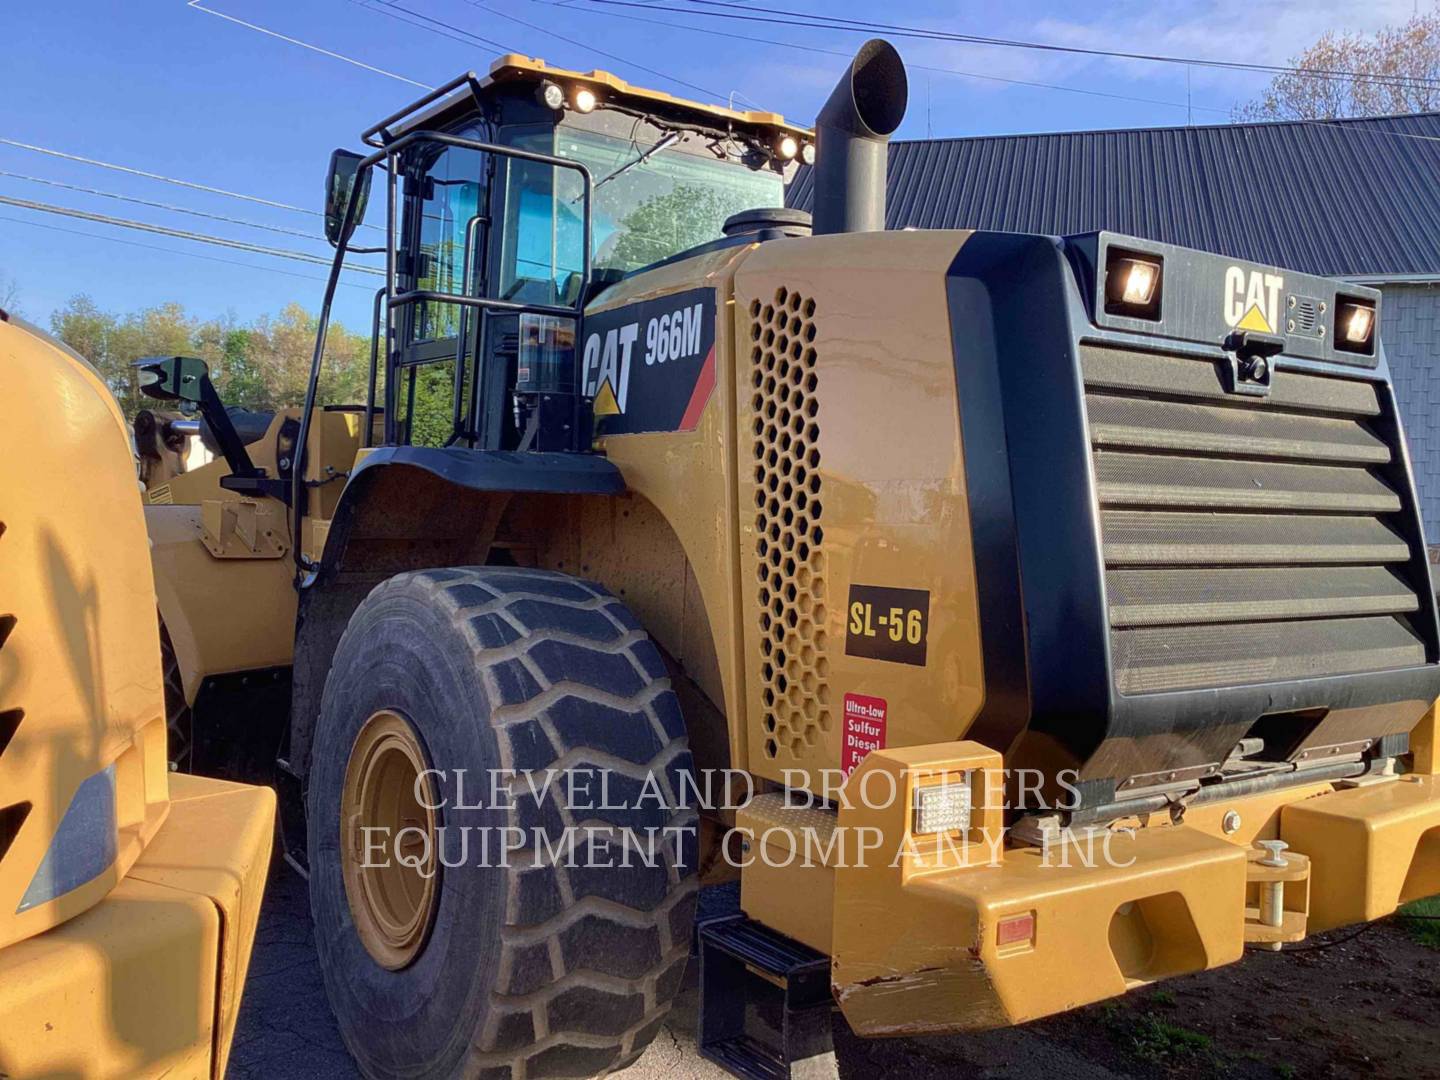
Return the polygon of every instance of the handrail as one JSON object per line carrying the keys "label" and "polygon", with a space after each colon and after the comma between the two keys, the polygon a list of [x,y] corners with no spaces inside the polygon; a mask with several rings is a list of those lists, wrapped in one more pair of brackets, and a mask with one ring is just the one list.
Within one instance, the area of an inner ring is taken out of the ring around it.
{"label": "handrail", "polygon": [[[590,170],[583,163],[543,153],[490,143],[423,128],[383,143],[357,164],[355,191],[361,174],[384,162],[387,181],[386,263],[383,296],[385,303],[385,349],[387,368],[387,398],[391,390],[390,350],[394,309],[418,302],[449,303],[480,309],[551,314],[580,319],[592,272],[592,209],[594,181]],[[420,290],[397,291],[398,170],[391,162],[404,151],[417,143],[429,143],[529,161],[579,173],[582,185],[582,264],[580,285],[574,306],[525,303]],[[356,200],[352,197],[347,203],[340,233],[347,241],[336,248],[319,316],[315,346],[298,435],[292,479],[292,541],[297,587],[303,588],[312,581],[315,569],[303,552],[303,520],[306,510],[304,477],[312,412],[315,406],[331,312],[349,239],[355,229]],[[467,84],[478,97],[479,83],[472,72],[457,78],[367,130],[362,136],[367,145],[376,146],[372,139],[378,133],[388,134],[389,125]],[[366,419],[372,419],[378,366],[376,336],[372,335],[372,362]],[[375,305],[377,323],[381,294],[377,294]],[[387,409],[387,430],[395,413]]]}
{"label": "handrail", "polygon": [[[457,76],[362,132],[361,141],[366,145],[379,148],[388,144],[390,137],[388,129],[391,125],[416,113],[463,86],[468,86],[478,106],[480,102],[480,82],[475,72],[471,71]],[[373,141],[377,135],[382,137],[380,142]]]}

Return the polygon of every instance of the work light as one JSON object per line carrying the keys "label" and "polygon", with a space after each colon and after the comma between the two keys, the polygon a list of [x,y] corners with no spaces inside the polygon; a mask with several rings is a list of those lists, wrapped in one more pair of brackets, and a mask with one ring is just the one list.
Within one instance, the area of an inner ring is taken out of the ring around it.
{"label": "work light", "polygon": [[806,165],[814,165],[816,158],[816,154],[814,144],[806,142],[802,146],[800,152],[801,161]]}
{"label": "work light", "polygon": [[564,94],[561,86],[549,81],[541,84],[537,97],[544,106],[557,111],[564,107]]}
{"label": "work light", "polygon": [[1162,264],[1158,257],[1146,257],[1112,248],[1108,254],[1105,272],[1105,310],[1109,313],[1147,319],[1159,319]]}
{"label": "work light", "polygon": [[583,114],[588,114],[596,108],[597,98],[594,92],[588,88],[583,86],[575,89],[572,98],[572,103],[575,110]]}
{"label": "work light", "polygon": [[791,135],[787,134],[781,138],[777,145],[776,149],[779,156],[786,161],[794,159],[797,155],[799,151],[799,145],[797,140]]}
{"label": "work light", "polygon": [[1375,307],[1367,302],[1341,297],[1337,299],[1335,333],[1334,339],[1336,348],[1346,351],[1366,353],[1372,353],[1375,324]]}
{"label": "work light", "polygon": [[912,834],[921,835],[970,830],[973,802],[971,787],[971,774],[967,772],[940,782],[917,786],[914,791]]}

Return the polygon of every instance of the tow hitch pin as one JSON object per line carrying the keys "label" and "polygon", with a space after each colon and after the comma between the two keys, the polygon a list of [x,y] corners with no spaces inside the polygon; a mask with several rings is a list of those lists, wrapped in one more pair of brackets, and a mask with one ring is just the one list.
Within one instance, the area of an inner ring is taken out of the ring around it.
{"label": "tow hitch pin", "polygon": [[[1284,906],[1283,901],[1284,883],[1279,881],[1260,883],[1259,912],[1260,922],[1265,926],[1277,928],[1283,925]],[[1259,865],[1277,869],[1287,867],[1288,861],[1283,854],[1288,848],[1288,844],[1280,839],[1257,841],[1257,846],[1265,850],[1267,854],[1259,860]]]}

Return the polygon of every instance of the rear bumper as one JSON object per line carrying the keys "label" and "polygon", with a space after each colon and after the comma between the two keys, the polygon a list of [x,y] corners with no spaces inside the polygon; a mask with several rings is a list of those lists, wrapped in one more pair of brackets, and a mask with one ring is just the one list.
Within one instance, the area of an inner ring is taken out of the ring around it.
{"label": "rear bumper", "polygon": [[1310,856],[1312,869],[1309,931],[1313,932],[1386,917],[1403,904],[1440,893],[1440,776],[1406,775],[1397,781],[1340,791],[1287,806],[1281,813],[1280,835],[1291,847]]}
{"label": "rear bumper", "polygon": [[[1291,792],[1288,803],[1273,794],[1227,804],[1247,825],[1230,837],[1219,828],[1220,813],[1195,814],[1192,822],[1099,834],[1109,839],[1052,849],[1014,847],[938,857],[908,837],[904,798],[899,814],[842,808],[839,826],[869,826],[901,840],[898,860],[834,867],[833,988],[848,1021],[860,1035],[915,1035],[1013,1025],[1102,1000],[1161,979],[1216,967],[1240,959],[1246,944],[1299,940],[1308,932],[1386,916],[1404,902],[1440,892],[1440,777],[1408,776],[1341,791],[1319,784]],[[913,769],[996,768],[999,758],[972,744],[957,744],[928,762],[923,751],[876,751],[856,773]],[[1251,841],[1280,837],[1291,845],[1289,868],[1278,873],[1257,867]],[[1282,930],[1261,925],[1260,891],[1279,879]]]}
{"label": "rear bumper", "polygon": [[15,1079],[45,1076],[126,1077],[221,1077],[224,1071],[255,931],[273,837],[274,797],[270,790],[175,774],[171,779],[171,807],[166,822],[128,873],[103,901],[65,924],[0,950],[0,1075]]}

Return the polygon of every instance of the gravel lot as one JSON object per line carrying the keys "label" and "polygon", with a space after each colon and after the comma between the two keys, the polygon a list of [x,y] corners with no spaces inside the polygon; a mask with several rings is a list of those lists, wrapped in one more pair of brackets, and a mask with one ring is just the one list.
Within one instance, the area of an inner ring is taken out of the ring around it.
{"label": "gravel lot", "polygon": [[[841,1076],[848,1080],[880,1076],[993,1078],[997,1080],[1102,1080],[1223,1075],[1244,1078],[1387,1076],[1418,1080],[1440,1077],[1440,1025],[1434,1020],[1440,1000],[1440,955],[1391,922],[1353,939],[1344,931],[1311,942],[1329,947],[1291,955],[1253,954],[1239,965],[1166,983],[1163,987],[1021,1028],[968,1036],[869,1042],[856,1039],[837,1021],[836,1042]],[[228,1073],[233,1080],[287,1080],[358,1077],[329,1012],[313,947],[304,881],[280,867],[269,884]],[[692,973],[668,1023],[642,1060],[620,1075],[629,1080],[717,1078],[727,1075],[698,1057],[694,1041],[697,998]],[[707,906],[725,903],[725,896],[706,896]]]}

